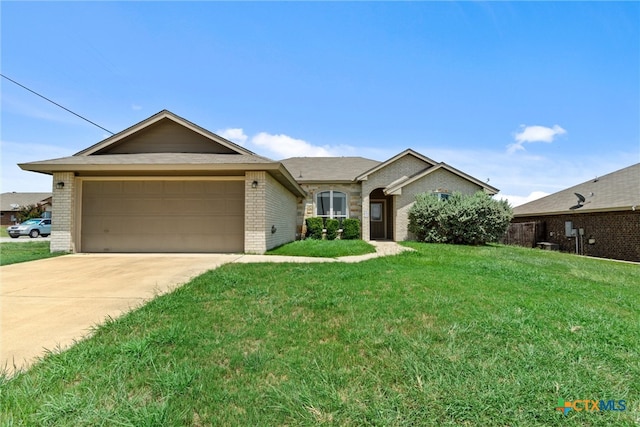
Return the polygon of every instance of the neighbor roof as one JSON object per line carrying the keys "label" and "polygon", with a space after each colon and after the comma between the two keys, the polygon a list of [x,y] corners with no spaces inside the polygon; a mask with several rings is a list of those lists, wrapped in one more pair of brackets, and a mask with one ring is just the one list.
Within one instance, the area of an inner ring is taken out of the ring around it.
{"label": "neighbor roof", "polygon": [[[534,201],[515,207],[513,211],[516,217],[545,215],[629,210],[634,209],[640,209],[640,163],[639,163],[582,183]],[[586,199],[580,208],[569,209],[578,205],[578,197],[575,193],[582,195]]]}
{"label": "neighbor roof", "polygon": [[17,210],[16,205],[20,207],[31,205],[35,205],[42,202],[46,199],[52,196],[51,192],[9,192],[0,194],[0,210],[5,211]]}
{"label": "neighbor roof", "polygon": [[286,159],[280,161],[290,172],[293,177],[299,182],[354,182],[356,177],[361,173],[381,163],[378,161],[360,157],[293,157]]}

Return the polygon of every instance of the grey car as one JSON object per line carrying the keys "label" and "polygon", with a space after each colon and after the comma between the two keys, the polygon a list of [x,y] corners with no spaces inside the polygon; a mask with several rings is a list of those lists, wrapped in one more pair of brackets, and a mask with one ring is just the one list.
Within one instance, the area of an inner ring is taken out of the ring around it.
{"label": "grey car", "polygon": [[51,219],[36,218],[38,219],[30,219],[20,224],[11,226],[6,229],[11,238],[17,238],[21,236],[28,236],[32,238],[36,238],[39,236],[48,237],[51,233]]}

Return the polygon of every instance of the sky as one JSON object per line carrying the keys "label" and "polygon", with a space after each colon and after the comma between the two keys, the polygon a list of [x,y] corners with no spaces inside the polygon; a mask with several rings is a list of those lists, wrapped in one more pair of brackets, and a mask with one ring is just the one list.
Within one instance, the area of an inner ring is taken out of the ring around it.
{"label": "sky", "polygon": [[[505,198],[514,206],[640,162],[640,2],[20,2],[1,1],[1,73],[115,134],[165,109],[275,161],[294,156],[360,156],[383,161],[410,147],[437,162],[444,162],[500,189],[499,198]],[[1,77],[0,132],[1,192],[51,191],[51,176],[20,170],[16,164],[68,156],[107,138],[110,134]]]}

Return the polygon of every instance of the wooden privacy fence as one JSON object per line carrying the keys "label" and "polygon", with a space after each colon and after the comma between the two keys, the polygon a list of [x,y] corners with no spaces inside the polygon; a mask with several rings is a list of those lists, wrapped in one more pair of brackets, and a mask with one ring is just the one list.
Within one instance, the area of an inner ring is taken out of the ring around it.
{"label": "wooden privacy fence", "polygon": [[509,245],[514,245],[532,248],[537,246],[535,245],[539,239],[539,235],[543,232],[541,222],[523,222],[521,223],[511,223],[508,228],[502,243]]}

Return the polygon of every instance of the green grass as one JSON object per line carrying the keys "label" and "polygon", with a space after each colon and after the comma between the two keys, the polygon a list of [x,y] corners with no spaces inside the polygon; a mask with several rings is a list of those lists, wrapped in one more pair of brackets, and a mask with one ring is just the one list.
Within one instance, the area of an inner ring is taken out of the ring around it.
{"label": "green grass", "polygon": [[0,237],[9,237],[9,235],[7,231],[8,226],[0,226]]}
{"label": "green grass", "polygon": [[34,242],[22,243],[15,243],[11,242],[5,243],[0,243],[0,265],[7,265],[11,264],[64,255],[65,253],[62,252],[50,253],[50,241],[35,241]]}
{"label": "green grass", "polygon": [[[110,425],[233,425],[448,426],[634,426],[640,411],[640,282],[638,265],[575,257],[567,254],[501,246],[469,247],[411,244],[418,251],[354,264],[230,264],[200,276],[183,287],[97,329],[94,336],[61,353],[48,355],[43,361],[11,379],[0,377],[0,424],[75,426]],[[554,409],[559,399],[627,400],[626,412],[570,412],[566,417]]]}
{"label": "green grass", "polygon": [[267,253],[273,255],[300,256],[333,258],[346,256],[361,255],[375,252],[375,248],[371,245],[361,240],[322,240],[306,239],[289,243],[269,251]]}

